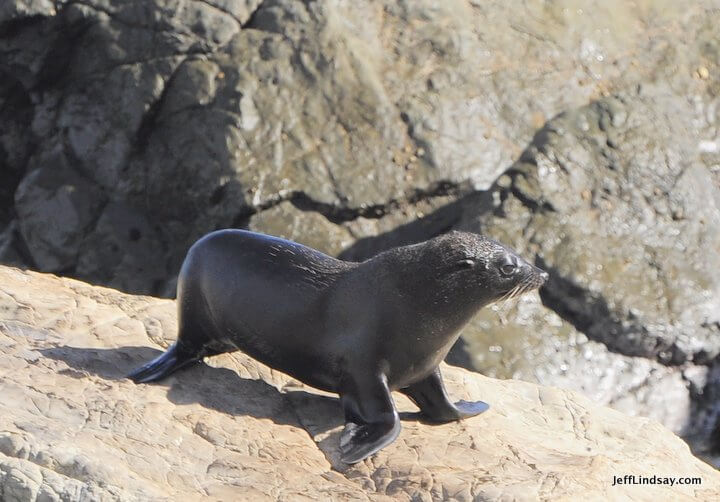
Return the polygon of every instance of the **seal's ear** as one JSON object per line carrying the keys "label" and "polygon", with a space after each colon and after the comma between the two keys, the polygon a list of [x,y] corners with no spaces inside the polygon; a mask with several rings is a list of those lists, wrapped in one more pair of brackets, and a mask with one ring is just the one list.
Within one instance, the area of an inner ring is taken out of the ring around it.
{"label": "seal's ear", "polygon": [[459,260],[456,265],[460,268],[468,269],[472,268],[476,265],[476,261],[474,259],[468,258],[464,258],[466,259]]}

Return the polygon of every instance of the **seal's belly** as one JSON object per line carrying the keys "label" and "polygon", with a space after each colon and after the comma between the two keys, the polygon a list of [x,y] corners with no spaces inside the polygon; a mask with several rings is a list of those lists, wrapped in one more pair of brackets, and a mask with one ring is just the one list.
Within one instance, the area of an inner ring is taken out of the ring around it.
{"label": "seal's belly", "polygon": [[[232,295],[223,295],[220,301],[211,302],[210,309],[217,337],[270,366],[290,374],[307,374],[308,368],[318,368],[311,372],[317,376],[331,369],[326,363],[331,355],[328,351],[332,344],[324,328],[325,322],[321,298],[313,292],[278,284],[272,290],[267,286],[271,282],[265,278],[262,288],[253,287],[255,281],[251,278],[245,282],[247,290],[237,291]],[[213,311],[223,312],[223,317],[214,315]]]}

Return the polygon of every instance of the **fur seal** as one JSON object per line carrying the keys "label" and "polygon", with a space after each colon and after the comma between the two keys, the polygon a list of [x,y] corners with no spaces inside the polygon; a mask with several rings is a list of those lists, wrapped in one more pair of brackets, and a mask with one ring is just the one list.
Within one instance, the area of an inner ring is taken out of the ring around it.
{"label": "fur seal", "polygon": [[177,295],[179,331],[177,341],[165,353],[127,376],[138,383],[157,380],[203,357],[238,350],[313,387],[339,394],[346,421],[340,441],[341,459],[346,463],[357,463],[395,440],[402,428],[390,391],[399,391],[410,397],[429,421],[446,422],[473,416],[488,410],[486,402],[450,402],[438,366],[456,340],[461,329],[480,308],[495,301],[516,296],[542,285],[549,276],[503,245],[479,234],[454,231],[417,244],[394,248],[360,263],[342,261],[295,242],[244,230],[218,230],[203,237],[191,247],[179,273]]}

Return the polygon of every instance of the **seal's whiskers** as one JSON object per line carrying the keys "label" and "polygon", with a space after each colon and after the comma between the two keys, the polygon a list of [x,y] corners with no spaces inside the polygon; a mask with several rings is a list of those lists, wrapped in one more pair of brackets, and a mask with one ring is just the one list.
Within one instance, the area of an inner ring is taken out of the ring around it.
{"label": "seal's whiskers", "polygon": [[520,287],[520,285],[516,285],[516,286],[503,296],[502,300],[503,302],[501,308],[504,309],[508,301],[514,297],[517,293]]}

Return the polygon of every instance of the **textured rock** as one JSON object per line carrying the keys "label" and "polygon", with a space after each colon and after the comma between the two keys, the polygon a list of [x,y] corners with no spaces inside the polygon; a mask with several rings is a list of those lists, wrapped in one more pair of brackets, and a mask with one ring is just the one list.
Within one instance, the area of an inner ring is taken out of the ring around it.
{"label": "textured rock", "polygon": [[42,270],[56,271],[70,269],[77,261],[83,237],[91,226],[102,203],[102,196],[93,185],[63,164],[55,164],[46,160],[40,168],[34,170],[20,183],[15,194],[15,207],[18,214],[21,232],[37,267]]}
{"label": "textured rock", "polygon": [[50,0],[18,0],[13,2],[4,2],[0,7],[0,22],[10,21],[16,19],[39,15],[53,15],[56,13],[54,3]]}
{"label": "textured rock", "polygon": [[[523,248],[534,248],[539,261],[554,272],[555,282],[547,288],[548,301],[577,324],[592,338],[621,353],[651,357],[674,365],[689,361],[704,363],[720,353],[720,254],[714,251],[720,248],[720,189],[709,170],[697,155],[697,143],[690,138],[694,133],[682,116],[666,114],[646,105],[664,98],[669,102],[662,110],[681,105],[679,97],[648,92],[648,96],[628,102],[622,96],[603,100],[555,119],[537,134],[533,144],[507,173],[509,187],[498,194],[503,201],[499,211],[505,215],[485,226],[513,242],[522,240]],[[541,209],[532,214],[522,210],[530,205]]]}
{"label": "textured rock", "polygon": [[[684,106],[685,98],[650,86],[638,95],[619,95],[564,114],[547,123],[520,158],[498,181],[488,197],[496,203],[490,209],[484,200],[465,206],[460,228],[486,232],[521,251],[551,272],[551,280],[541,292],[544,302],[573,326],[559,325],[544,312],[529,318],[511,312],[512,323],[521,327],[517,335],[494,336],[488,326],[466,329],[466,339],[476,339],[474,351],[481,352],[478,343],[506,350],[502,374],[508,374],[573,388],[580,388],[592,395],[602,396],[605,383],[587,379],[587,371],[593,369],[615,381],[614,396],[606,395],[600,401],[626,409],[636,399],[636,412],[657,417],[677,432],[698,437],[698,426],[708,438],[718,426],[718,405],[705,397],[717,393],[718,380],[710,377],[701,393],[692,388],[698,385],[685,375],[706,373],[720,352],[720,252],[720,188],[711,170],[713,160],[698,148],[698,138],[708,134],[708,127],[692,113],[668,113]],[[692,397],[706,407],[702,427],[687,406]],[[473,362],[477,370],[493,372],[499,360],[476,357]],[[533,352],[528,346],[541,348],[543,355],[521,369],[514,368]],[[583,333],[582,351],[576,349],[577,330]],[[588,350],[593,354],[588,362],[582,354]],[[694,447],[708,448],[703,440]],[[705,418],[714,415],[714,426]]]}
{"label": "textured rock", "polygon": [[631,414],[654,418],[676,433],[684,434],[691,417],[691,391],[683,372],[691,371],[706,372],[705,367],[688,365],[685,370],[667,366],[648,359],[628,356],[609,351],[604,344],[592,340],[553,312],[543,307],[538,295],[530,294],[505,307],[493,306],[480,312],[463,331],[465,360],[458,363],[465,367],[474,368],[489,377],[519,379],[579,391],[597,403]]}
{"label": "textured rock", "polygon": [[69,275],[132,292],[173,296],[175,276],[186,250],[199,235],[220,227],[239,226],[284,235],[349,259],[362,259],[390,246],[423,240],[454,227],[488,231],[553,269],[553,282],[542,291],[544,305],[525,303],[502,313],[506,322],[501,328],[490,311],[466,329],[467,364],[491,375],[510,376],[581,390],[595,399],[632,413],[656,417],[701,450],[720,450],[719,421],[718,216],[717,195],[720,182],[720,57],[718,0],[676,3],[664,0],[565,0],[561,2],[396,1],[180,0],[51,2],[43,0],[7,0],[0,4],[0,261]]}
{"label": "textured rock", "polygon": [[[176,328],[174,302],[124,294],[70,280],[0,266],[0,476],[0,498],[9,502],[35,500],[175,500],[202,497],[218,500],[249,498],[256,500],[470,500],[479,499],[552,500],[610,496],[632,500],[683,499],[712,500],[720,496],[720,474],[691,455],[686,444],[653,420],[627,417],[572,392],[515,381],[500,381],[446,366],[445,371],[451,393],[458,398],[482,397],[493,405],[487,414],[461,423],[433,426],[414,421],[409,400],[395,396],[404,417],[400,439],[369,460],[350,467],[339,463],[337,445],[342,419],[337,399],[303,386],[239,353],[217,357],[155,385],[136,385],[121,377],[131,369],[152,356],[174,338]],[[700,486],[611,486],[614,475],[701,477]]]}
{"label": "textured rock", "polygon": [[295,241],[314,248],[332,256],[336,256],[353,242],[353,237],[348,230],[333,224],[319,212],[299,210],[287,200],[269,209],[256,214],[252,217],[248,226],[249,230],[263,232]]}
{"label": "textured rock", "polygon": [[95,225],[95,230],[82,241],[80,248],[76,272],[79,277],[95,279],[123,290],[134,290],[151,281],[158,289],[168,275],[162,257],[164,249],[156,227],[141,213],[121,202],[111,202],[104,207]]}
{"label": "textured rock", "polygon": [[0,262],[7,265],[22,267],[25,263],[25,257],[20,250],[25,246],[17,226],[17,222],[13,220],[0,235]]}

